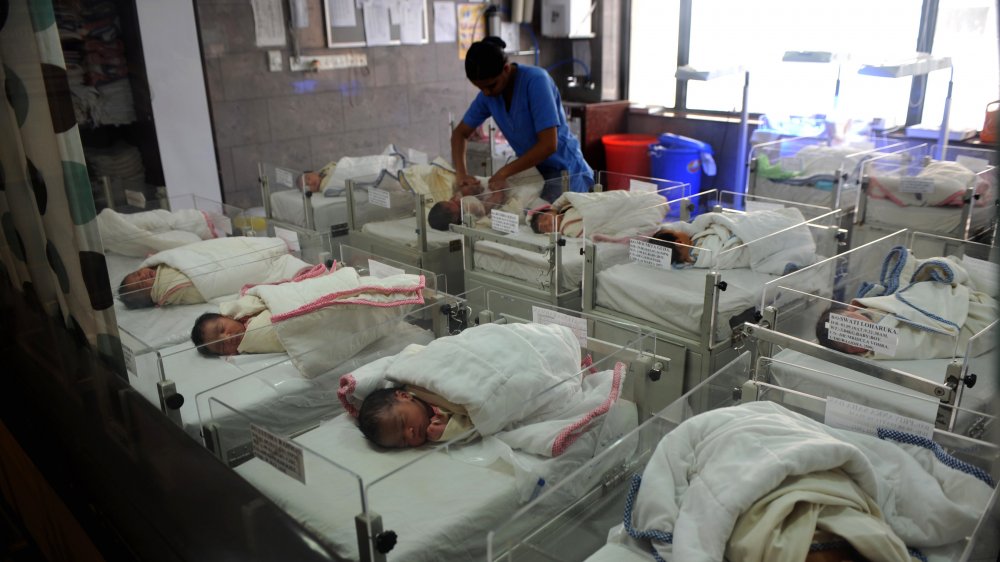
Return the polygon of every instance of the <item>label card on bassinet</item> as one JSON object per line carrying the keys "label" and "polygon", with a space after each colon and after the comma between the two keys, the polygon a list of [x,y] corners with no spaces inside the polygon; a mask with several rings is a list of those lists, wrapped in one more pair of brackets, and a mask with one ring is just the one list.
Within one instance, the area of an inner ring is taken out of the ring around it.
{"label": "label card on bassinet", "polygon": [[543,307],[532,306],[532,320],[534,323],[547,324],[553,324],[567,327],[574,332],[582,347],[586,346],[588,341],[587,323],[586,319],[573,316]]}
{"label": "label card on bassinet", "polygon": [[629,178],[629,192],[644,192],[655,193],[659,190],[657,184]]}
{"label": "label card on bassinet", "polygon": [[301,447],[294,443],[286,440],[255,424],[251,424],[251,444],[254,455],[271,465],[283,473],[296,479],[304,484],[306,484],[303,451]]}
{"label": "label card on bassinet", "polygon": [[825,412],[824,423],[831,427],[848,430],[871,435],[877,435],[877,429],[892,430],[907,433],[930,439],[933,435],[934,427],[931,423],[911,418],[887,411],[877,409],[850,402],[834,397],[827,397]]}
{"label": "label card on bassinet", "polygon": [[385,190],[369,186],[368,191],[369,202],[373,205],[385,208],[391,208],[391,200],[390,193]]}
{"label": "label card on bassinet", "polygon": [[279,227],[274,227],[274,236],[285,242],[286,245],[291,252],[299,252],[301,249],[297,233],[291,230]]}
{"label": "label card on bassinet", "polygon": [[934,192],[935,188],[935,182],[931,179],[911,177],[906,177],[901,179],[899,192],[904,193],[921,193],[925,194]]}
{"label": "label card on bassinet", "polygon": [[827,325],[828,335],[830,340],[873,351],[882,355],[891,357],[895,355],[898,342],[898,333],[896,329],[860,319],[839,314],[830,314]]}
{"label": "label card on bassinet", "polygon": [[134,353],[130,347],[122,343],[122,348],[124,357],[125,365],[128,372],[138,377],[137,370],[137,366],[135,357]]}
{"label": "label card on bassinet", "polygon": [[275,173],[276,183],[279,185],[291,188],[294,187],[294,174],[290,171],[279,168],[275,168]]}
{"label": "label card on bassinet", "polygon": [[517,234],[519,230],[519,224],[518,215],[516,214],[493,209],[490,216],[492,229],[509,234]]}
{"label": "label card on bassinet", "polygon": [[636,239],[631,239],[629,243],[629,256],[632,261],[638,263],[661,269],[671,269],[672,249],[669,247],[651,243]]}
{"label": "label card on bassinet", "polygon": [[368,263],[369,274],[373,277],[382,278],[405,274],[404,269],[394,267],[369,258]]}

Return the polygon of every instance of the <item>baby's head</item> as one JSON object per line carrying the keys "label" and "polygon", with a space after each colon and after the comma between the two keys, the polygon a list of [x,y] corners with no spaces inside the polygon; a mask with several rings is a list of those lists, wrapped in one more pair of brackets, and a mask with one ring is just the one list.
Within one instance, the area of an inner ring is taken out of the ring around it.
{"label": "baby's head", "polygon": [[823,312],[818,319],[816,326],[816,334],[819,345],[850,354],[863,354],[870,350],[865,348],[852,345],[830,339],[828,325],[831,313],[869,322],[873,321],[856,307],[840,306],[835,305]]}
{"label": "baby's head", "polygon": [[156,269],[152,267],[144,267],[126,275],[121,281],[118,292],[120,299],[127,308],[134,309],[151,307],[155,305],[151,295],[152,288],[156,277]]}
{"label": "baby's head", "polygon": [[306,190],[313,192],[318,192],[321,186],[322,178],[319,173],[310,171],[305,173],[303,176],[303,182]]}
{"label": "baby's head", "polygon": [[435,203],[431,208],[428,214],[428,225],[435,230],[444,231],[448,231],[451,224],[461,224],[461,204],[458,198],[453,198],[448,200]]}
{"label": "baby's head", "polygon": [[681,231],[668,230],[662,229],[653,235],[650,243],[672,248],[671,257],[671,263],[675,264],[682,263],[687,263],[691,261],[690,254],[690,248],[692,244],[691,236]]}
{"label": "baby's head", "polygon": [[242,341],[245,330],[243,323],[217,313],[203,313],[196,321],[192,330],[191,339],[201,354],[208,356],[225,356],[238,354],[238,347]]}
{"label": "baby's head", "polygon": [[443,432],[443,426],[439,422],[439,417],[430,405],[409,393],[402,387],[375,390],[365,398],[359,411],[358,422],[362,433],[372,442],[382,447],[391,448],[417,447],[431,440],[438,440]]}
{"label": "baby's head", "polygon": [[531,227],[534,232],[544,234],[558,231],[561,216],[559,212],[550,207],[531,213]]}

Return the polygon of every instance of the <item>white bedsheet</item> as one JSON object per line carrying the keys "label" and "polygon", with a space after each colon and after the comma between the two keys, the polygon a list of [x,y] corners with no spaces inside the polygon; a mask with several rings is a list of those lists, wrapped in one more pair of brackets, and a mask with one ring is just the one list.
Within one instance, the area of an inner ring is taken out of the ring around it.
{"label": "white bedsheet", "polygon": [[[476,242],[475,264],[478,269],[511,277],[525,281],[547,290],[551,280],[548,255],[518,248],[491,241]],[[562,250],[560,276],[561,290],[572,290],[580,287],[585,259],[580,253],[583,243],[582,239],[566,239],[566,245]],[[544,244],[549,242],[549,236],[530,232],[519,232],[508,237],[512,239]]]}
{"label": "white bedsheet", "polygon": [[[928,231],[963,238],[962,207],[917,207],[913,206],[903,207],[888,200],[868,197],[866,214],[879,224],[913,229],[924,232]],[[989,226],[996,209],[994,205],[972,206],[971,230],[976,231]]]}
{"label": "white bedsheet", "polygon": [[[483,441],[476,441],[468,446],[456,448],[451,454],[434,453],[367,489],[370,508],[381,516],[384,528],[394,530],[399,537],[396,547],[387,555],[388,559],[401,561],[478,560],[485,556],[487,532],[509,517],[520,505],[517,476],[505,460],[482,467],[466,460],[483,449]],[[354,517],[360,512],[358,480],[307,453],[305,461],[306,486],[283,474],[259,459],[252,459],[235,470],[294,517],[329,541],[337,553],[348,559],[358,559]],[[415,449],[377,450],[363,437],[352,417],[342,415],[295,439],[311,451],[325,456],[370,483],[426,453],[429,447]],[[597,435],[588,431],[561,456],[542,461],[550,476],[547,487],[591,458]],[[514,459],[527,465],[538,464],[540,458],[514,452]]]}
{"label": "white bedsheet", "polygon": [[[319,231],[327,231],[332,225],[346,224],[348,220],[347,198],[343,196],[328,197],[318,193],[310,198],[315,222],[315,228]],[[271,193],[271,206],[273,218],[301,226],[306,224],[302,193],[296,190],[284,190]],[[367,200],[367,191],[357,190],[357,196]]]}
{"label": "white bedsheet", "polygon": [[[417,226],[415,217],[385,221],[369,222],[362,227],[362,231],[399,245],[413,248],[417,247],[418,239],[416,232]],[[428,249],[434,249],[446,247],[454,240],[461,240],[462,236],[455,233],[428,229],[427,235]]]}

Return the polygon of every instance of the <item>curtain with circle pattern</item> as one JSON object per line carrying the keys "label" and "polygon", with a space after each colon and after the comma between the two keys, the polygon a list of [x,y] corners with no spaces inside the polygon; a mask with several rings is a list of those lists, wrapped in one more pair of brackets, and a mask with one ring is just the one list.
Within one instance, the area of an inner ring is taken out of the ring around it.
{"label": "curtain with circle pattern", "polygon": [[113,295],[96,221],[96,212],[77,123],[75,118],[60,40],[51,0],[0,0],[0,75],[4,97],[0,113],[0,266],[2,274],[29,300],[53,316],[61,316],[67,327],[102,355],[120,364],[121,348],[113,313]]}

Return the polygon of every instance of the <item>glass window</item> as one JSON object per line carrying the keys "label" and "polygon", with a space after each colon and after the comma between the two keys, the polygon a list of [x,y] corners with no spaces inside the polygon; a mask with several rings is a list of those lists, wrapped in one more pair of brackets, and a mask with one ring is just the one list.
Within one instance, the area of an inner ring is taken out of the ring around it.
{"label": "glass window", "polygon": [[680,6],[679,0],[633,0],[631,4],[631,16],[629,61],[630,65],[628,89],[629,98],[632,102],[650,105],[656,105],[673,108],[675,104],[676,84],[674,76],[676,70],[679,14]]}

